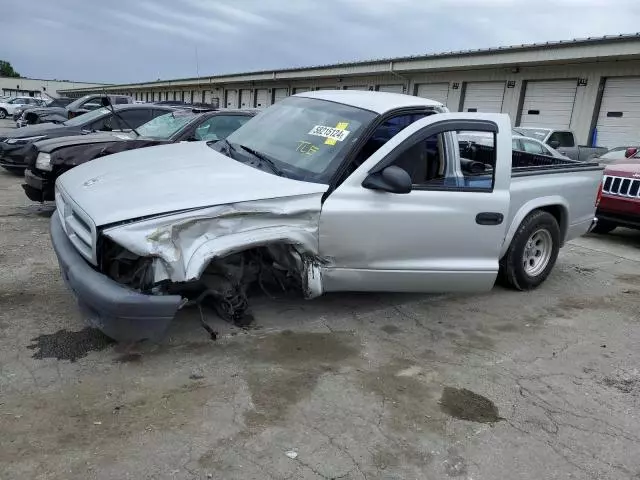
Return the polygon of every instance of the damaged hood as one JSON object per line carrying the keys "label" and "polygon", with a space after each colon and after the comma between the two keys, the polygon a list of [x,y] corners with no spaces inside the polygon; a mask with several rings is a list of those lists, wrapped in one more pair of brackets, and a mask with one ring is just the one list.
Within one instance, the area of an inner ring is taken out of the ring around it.
{"label": "damaged hood", "polygon": [[80,131],[80,129],[71,128],[61,124],[47,123],[43,123],[39,124],[26,126],[22,128],[11,130],[3,134],[3,137],[8,139],[49,135],[63,135],[64,133],[73,134]]}
{"label": "damaged hood", "polygon": [[135,138],[135,134],[124,132],[97,132],[84,135],[78,135],[59,137],[40,141],[35,144],[39,152],[50,153],[60,148],[77,145],[86,144],[121,141],[130,140]]}
{"label": "damaged hood", "polygon": [[213,150],[204,141],[151,147],[110,155],[73,168],[58,179],[56,185],[64,190],[85,213],[99,226],[145,217],[161,215],[184,210],[251,201],[324,193],[328,189],[327,185],[300,181],[277,176],[241,163]]}

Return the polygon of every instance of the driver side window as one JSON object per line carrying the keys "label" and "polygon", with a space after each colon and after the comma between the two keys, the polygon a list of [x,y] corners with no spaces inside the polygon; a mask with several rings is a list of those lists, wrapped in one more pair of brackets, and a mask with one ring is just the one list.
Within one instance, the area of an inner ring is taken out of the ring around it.
{"label": "driver side window", "polygon": [[[456,189],[493,190],[493,176],[496,159],[495,138],[492,133],[477,131],[445,131],[411,143],[398,154],[390,165],[400,167],[409,174],[413,188],[417,190],[443,189]],[[451,152],[453,146],[457,150]]]}
{"label": "driver side window", "polygon": [[417,112],[415,113],[399,115],[388,119],[378,126],[369,139],[363,146],[358,153],[342,179],[343,180],[353,173],[356,169],[392,138],[405,128],[428,115],[428,112]]}

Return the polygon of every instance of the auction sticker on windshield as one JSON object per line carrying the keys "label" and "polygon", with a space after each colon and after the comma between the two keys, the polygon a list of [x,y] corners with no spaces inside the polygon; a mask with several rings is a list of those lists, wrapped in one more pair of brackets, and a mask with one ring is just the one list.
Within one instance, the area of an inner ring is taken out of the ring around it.
{"label": "auction sticker on windshield", "polygon": [[309,132],[308,134],[325,138],[329,140],[336,141],[344,141],[351,132],[345,129],[347,124],[343,127],[340,123],[337,127],[338,128],[319,125],[314,126]]}

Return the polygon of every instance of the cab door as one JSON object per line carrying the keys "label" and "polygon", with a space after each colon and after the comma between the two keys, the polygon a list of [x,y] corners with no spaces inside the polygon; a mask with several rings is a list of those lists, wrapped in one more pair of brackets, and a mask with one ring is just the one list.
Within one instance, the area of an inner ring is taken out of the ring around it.
{"label": "cab door", "polygon": [[[506,233],[505,220],[508,212],[511,165],[511,146],[510,123],[507,115],[455,113],[433,115],[416,122],[401,132],[371,156],[327,197],[320,216],[319,248],[322,256],[331,262],[323,271],[323,287],[325,291],[355,290],[366,291],[420,291],[429,292],[489,290],[493,286],[498,270],[499,253]],[[387,166],[397,166],[406,171],[412,180],[410,193],[395,193],[379,189],[366,188],[363,183],[370,175],[380,174]]]}

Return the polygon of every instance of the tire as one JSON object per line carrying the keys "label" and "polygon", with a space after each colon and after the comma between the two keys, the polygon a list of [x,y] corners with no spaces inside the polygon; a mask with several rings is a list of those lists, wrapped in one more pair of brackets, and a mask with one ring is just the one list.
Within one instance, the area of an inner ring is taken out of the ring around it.
{"label": "tire", "polygon": [[593,233],[600,234],[607,234],[611,232],[616,228],[617,228],[617,224],[614,223],[609,221],[603,220],[598,220],[598,221],[595,226],[592,230]]}
{"label": "tire", "polygon": [[556,262],[559,250],[561,233],[557,222],[554,216],[547,212],[536,210],[528,215],[521,223],[512,240],[509,249],[500,263],[502,278],[510,287],[521,291],[534,289],[547,279]]}
{"label": "tire", "polygon": [[7,111],[3,109],[0,109],[0,119],[4,119],[7,118]]}

